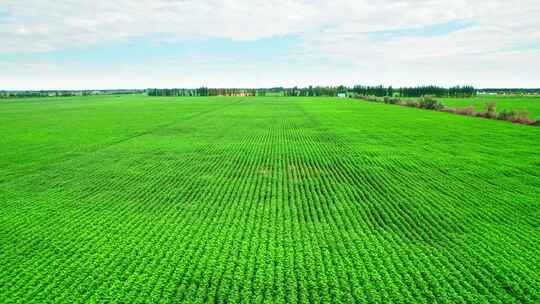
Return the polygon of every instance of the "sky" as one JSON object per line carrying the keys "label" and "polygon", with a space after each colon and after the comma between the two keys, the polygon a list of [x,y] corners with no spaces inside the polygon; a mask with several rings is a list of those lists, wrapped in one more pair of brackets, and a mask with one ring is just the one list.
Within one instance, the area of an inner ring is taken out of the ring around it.
{"label": "sky", "polygon": [[434,84],[443,86],[472,85],[479,87],[540,87],[540,0],[378,0],[336,0],[332,1],[304,0],[279,1],[269,0],[118,0],[112,1],[92,0],[0,0],[0,90],[47,89],[96,89],[170,87],[258,87],[356,84],[406,86]]}

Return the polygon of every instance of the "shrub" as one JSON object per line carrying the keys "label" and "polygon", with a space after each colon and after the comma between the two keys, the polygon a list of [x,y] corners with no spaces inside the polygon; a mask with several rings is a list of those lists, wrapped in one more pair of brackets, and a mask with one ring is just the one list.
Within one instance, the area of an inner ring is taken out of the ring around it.
{"label": "shrub", "polygon": [[386,96],[385,98],[384,96],[384,103],[389,104],[401,104],[401,100],[398,98],[394,98]]}
{"label": "shrub", "polygon": [[401,99],[397,98],[391,98],[390,101],[391,104],[399,105],[402,104]]}
{"label": "shrub", "polygon": [[440,102],[433,98],[428,96],[421,98],[419,102],[419,107],[422,108],[432,110],[442,110],[444,107]]}
{"label": "shrub", "polygon": [[497,119],[502,120],[510,121],[514,123],[524,124],[531,125],[535,123],[536,122],[530,119],[529,118],[529,114],[527,110],[510,111],[504,110],[498,114]]}
{"label": "shrub", "polygon": [[517,114],[513,111],[503,110],[499,113],[498,112],[497,119],[499,120],[503,120],[512,121],[516,115]]}
{"label": "shrub", "polygon": [[516,112],[515,111],[515,115],[512,121],[512,122],[516,123],[525,124],[533,124],[534,122],[533,120],[529,119],[529,114],[527,110],[520,110]]}
{"label": "shrub", "polygon": [[406,101],[405,105],[409,107],[419,107],[419,105],[418,101],[417,101],[413,99],[409,99],[411,100],[406,100]]}
{"label": "shrub", "polygon": [[367,96],[358,94],[354,94],[354,98],[360,99],[367,100]]}
{"label": "shrub", "polygon": [[468,107],[461,108],[457,108],[456,110],[456,114],[470,116],[475,116],[475,108],[472,106],[466,106]]}
{"label": "shrub", "polygon": [[496,103],[494,102],[488,102],[487,104],[486,102],[485,108],[484,117],[494,119],[492,118],[496,118],[497,115],[496,110]]}
{"label": "shrub", "polygon": [[367,96],[366,99],[367,101],[376,102],[381,102],[384,100],[382,99],[381,99],[375,96]]}

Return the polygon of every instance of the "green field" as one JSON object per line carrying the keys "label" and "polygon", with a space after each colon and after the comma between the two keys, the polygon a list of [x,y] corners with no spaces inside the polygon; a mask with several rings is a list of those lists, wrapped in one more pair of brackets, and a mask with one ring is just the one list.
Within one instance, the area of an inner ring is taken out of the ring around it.
{"label": "green field", "polygon": [[82,303],[105,302],[128,303],[235,303],[239,302],[264,303],[540,303],[540,128],[437,112],[350,99],[324,98],[237,97],[189,98],[130,96],[91,97],[0,101],[0,303]]}
{"label": "green field", "polygon": [[445,98],[441,99],[443,104],[449,107],[455,107],[457,108],[469,106],[474,106],[477,111],[483,111],[485,108],[485,104],[489,102],[495,102],[497,106],[497,111],[505,110],[509,111],[514,110],[527,110],[531,119],[540,120],[540,96],[503,96],[497,95],[493,96],[485,95],[479,95],[478,97],[470,98]]}

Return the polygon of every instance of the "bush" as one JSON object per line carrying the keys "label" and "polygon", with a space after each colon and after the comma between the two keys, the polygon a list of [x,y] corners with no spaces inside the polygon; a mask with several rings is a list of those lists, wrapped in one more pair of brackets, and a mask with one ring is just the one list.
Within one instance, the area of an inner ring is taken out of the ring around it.
{"label": "bush", "polygon": [[387,97],[389,96],[385,97],[384,98],[384,103],[389,104],[401,104],[401,100],[398,98]]}
{"label": "bush", "polygon": [[419,107],[422,108],[432,110],[442,110],[444,107],[440,102],[435,99],[427,96],[420,99],[419,103]]}
{"label": "bush", "polygon": [[494,119],[492,118],[496,118],[497,115],[496,110],[496,103],[494,102],[488,102],[487,104],[486,102],[485,108],[484,117]]}
{"label": "bush", "polygon": [[529,114],[527,110],[520,110],[516,112],[515,113],[515,118],[511,121],[515,123],[526,124],[533,124],[534,122],[533,120],[529,119]]}
{"label": "bush", "polygon": [[502,120],[510,121],[514,123],[525,124],[530,125],[535,124],[535,121],[529,119],[529,114],[527,110],[510,111],[504,110],[498,114],[497,119]]}
{"label": "bush", "polygon": [[401,99],[397,98],[391,98],[390,100],[390,104],[393,104],[398,105],[402,104]]}
{"label": "bush", "polygon": [[466,106],[468,107],[460,108],[456,109],[456,114],[470,116],[475,116],[475,108],[472,106]]}
{"label": "bush", "polygon": [[410,100],[406,100],[406,101],[405,105],[409,107],[419,107],[419,105],[418,101],[411,99]]}
{"label": "bush", "polygon": [[367,101],[376,102],[381,102],[384,100],[382,99],[381,99],[375,96],[368,96],[365,98]]}
{"label": "bush", "polygon": [[497,119],[500,120],[504,120],[511,121],[515,118],[516,114],[514,111],[502,110],[499,114],[498,112]]}

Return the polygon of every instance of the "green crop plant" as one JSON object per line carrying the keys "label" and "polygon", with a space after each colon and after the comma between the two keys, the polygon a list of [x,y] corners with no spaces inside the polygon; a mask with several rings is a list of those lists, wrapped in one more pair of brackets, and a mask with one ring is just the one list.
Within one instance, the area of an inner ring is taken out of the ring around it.
{"label": "green crop plant", "polygon": [[0,218],[0,303],[239,303],[540,303],[540,166],[540,128],[360,100],[315,97],[156,97],[129,95],[6,100],[0,102]]}

